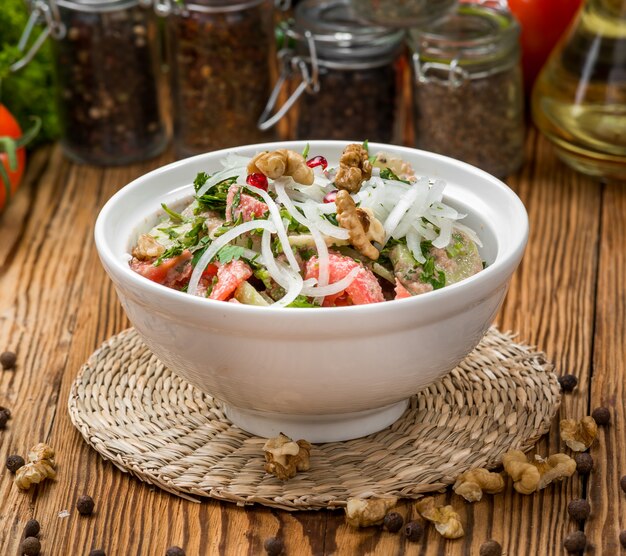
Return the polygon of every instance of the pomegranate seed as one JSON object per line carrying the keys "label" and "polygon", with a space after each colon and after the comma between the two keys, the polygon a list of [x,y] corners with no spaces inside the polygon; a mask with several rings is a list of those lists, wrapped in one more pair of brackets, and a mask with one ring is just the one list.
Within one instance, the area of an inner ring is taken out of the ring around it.
{"label": "pomegranate seed", "polygon": [[325,203],[331,203],[335,202],[338,191],[339,190],[333,190],[328,193],[324,196],[323,201]]}
{"label": "pomegranate seed", "polygon": [[258,173],[252,173],[247,176],[246,183],[251,186],[256,187],[265,191],[267,191],[268,187],[268,182],[267,178],[264,174]]}
{"label": "pomegranate seed", "polygon": [[325,157],[321,156],[316,156],[307,161],[306,163],[310,168],[314,168],[321,165],[323,170],[327,169],[328,163]]}

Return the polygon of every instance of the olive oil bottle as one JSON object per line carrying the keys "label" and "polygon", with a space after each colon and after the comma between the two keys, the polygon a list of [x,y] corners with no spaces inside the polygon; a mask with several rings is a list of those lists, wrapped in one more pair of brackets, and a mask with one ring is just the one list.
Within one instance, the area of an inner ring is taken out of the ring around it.
{"label": "olive oil bottle", "polygon": [[554,144],[560,158],[577,170],[590,175],[621,179],[626,179],[626,0],[586,0],[574,24],[556,48],[542,70],[533,90],[532,103],[533,118],[537,126]]}

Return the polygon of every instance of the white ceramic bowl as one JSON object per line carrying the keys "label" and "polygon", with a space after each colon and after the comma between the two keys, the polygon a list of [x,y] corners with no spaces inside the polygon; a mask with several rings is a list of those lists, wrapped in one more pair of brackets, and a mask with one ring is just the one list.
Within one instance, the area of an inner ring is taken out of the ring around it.
{"label": "white ceramic bowl", "polygon": [[[162,202],[171,203],[193,193],[192,180],[199,171],[213,172],[221,168],[219,162],[229,151],[248,156],[265,149],[290,148],[301,152],[306,142],[287,142],[249,146],[209,153],[174,163],[146,174],[121,189],[104,206],[95,225],[95,241],[103,265],[112,280],[127,315],[154,354],[172,370],[196,386],[224,402],[228,417],[243,429],[268,438],[281,432],[314,442],[345,440],[378,431],[394,422],[406,408],[410,395],[449,372],[476,346],[492,322],[505,295],[511,276],[521,259],[527,241],[528,225],[526,210],[517,196],[500,180],[463,162],[415,149],[370,143],[371,151],[385,150],[410,162],[419,174],[446,180],[445,201],[468,215],[464,222],[477,231],[484,245],[481,252],[489,267],[465,281],[413,298],[362,306],[312,309],[276,309],[220,302],[191,296],[154,283],[129,270],[129,252],[139,233],[151,228]],[[335,165],[347,142],[310,141],[312,155],[322,155]]]}

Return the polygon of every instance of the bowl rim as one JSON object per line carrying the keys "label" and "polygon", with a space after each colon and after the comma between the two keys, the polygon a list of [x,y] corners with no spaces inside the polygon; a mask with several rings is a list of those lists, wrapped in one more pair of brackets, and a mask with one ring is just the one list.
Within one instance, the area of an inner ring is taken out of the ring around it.
{"label": "bowl rim", "polygon": [[[499,179],[477,167],[450,157],[410,147],[374,142],[370,142],[368,147],[383,150],[391,150],[395,153],[418,153],[437,162],[455,166],[489,182],[507,196],[509,202],[521,218],[521,226],[513,230],[511,242],[507,250],[501,254],[502,245],[498,245],[496,260],[480,272],[459,282],[421,295],[378,303],[343,307],[295,308],[278,311],[282,318],[301,318],[306,313],[311,318],[315,315],[341,314],[385,311],[407,307],[417,310],[447,300],[451,302],[464,300],[471,302],[474,298],[473,294],[483,291],[487,284],[496,287],[515,270],[524,252],[527,243],[529,231],[528,215],[525,206],[515,192]],[[267,150],[281,148],[302,148],[308,143],[313,150],[317,144],[327,148],[338,147],[344,148],[348,143],[360,143],[360,141],[316,140],[296,140],[292,141],[279,141],[237,146],[201,154],[170,163],[145,173],[124,186],[110,197],[99,212],[94,229],[94,237],[97,250],[107,273],[116,272],[116,276],[154,296],[155,302],[160,297],[172,301],[179,301],[182,305],[207,310],[218,307],[225,311],[256,316],[276,314],[278,308],[224,302],[190,295],[156,283],[139,275],[117,256],[106,239],[106,222],[117,206],[130,192],[139,189],[156,176],[190,164],[204,158],[218,160],[230,153],[236,153],[242,149]],[[174,184],[169,192],[184,188],[190,184]]]}

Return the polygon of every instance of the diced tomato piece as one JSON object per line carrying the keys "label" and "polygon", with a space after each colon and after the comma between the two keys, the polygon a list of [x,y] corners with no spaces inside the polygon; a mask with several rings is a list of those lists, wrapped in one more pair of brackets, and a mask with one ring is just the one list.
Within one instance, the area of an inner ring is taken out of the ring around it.
{"label": "diced tomato piece", "polygon": [[[253,217],[260,218],[264,216],[269,210],[267,205],[251,196],[242,192],[242,187],[233,183],[230,187],[227,195],[225,216],[227,221],[235,221],[241,215],[244,222],[252,220]],[[240,194],[238,206],[232,207],[238,190]]]}
{"label": "diced tomato piece", "polygon": [[401,282],[396,278],[395,294],[395,299],[400,299],[412,297],[411,293],[407,290]]}
{"label": "diced tomato piece", "polygon": [[239,285],[246,280],[251,277],[253,273],[250,267],[244,262],[240,260],[235,260],[222,265],[218,265],[217,276],[217,282],[213,288],[209,296],[211,299],[222,300],[227,300],[234,292]]}
{"label": "diced tomato piece", "polygon": [[174,257],[165,259],[157,266],[153,265],[154,261],[141,261],[133,259],[130,264],[131,269],[143,276],[157,283],[171,287],[181,286],[190,278],[192,271],[190,262],[192,255],[189,250],[185,250],[181,255]]}
{"label": "diced tomato piece", "polygon": [[[361,264],[348,257],[334,253],[329,253],[329,283],[334,283],[340,280],[350,273],[355,268],[360,269],[351,284],[342,292],[325,298],[323,306],[334,306],[357,305],[381,302],[385,300],[381,287],[375,275]],[[318,278],[319,274],[319,266],[318,259],[314,256],[307,262],[305,279]]]}
{"label": "diced tomato piece", "polygon": [[210,262],[202,273],[202,277],[205,278],[212,278],[212,277],[217,275],[218,270],[218,266],[215,264],[211,263]]}

